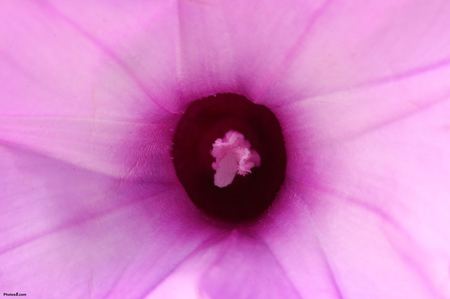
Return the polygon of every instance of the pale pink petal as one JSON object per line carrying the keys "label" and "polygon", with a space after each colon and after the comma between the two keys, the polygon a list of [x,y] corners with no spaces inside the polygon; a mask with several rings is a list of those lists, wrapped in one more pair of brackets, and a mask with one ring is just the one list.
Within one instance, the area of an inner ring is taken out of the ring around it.
{"label": "pale pink petal", "polygon": [[145,100],[152,102],[156,107],[172,112],[182,112],[180,104],[186,103],[180,96],[178,70],[182,62],[179,58],[180,47],[179,42],[179,27],[177,7],[177,1],[158,0],[154,1],[136,0],[131,1],[123,0],[114,1],[102,0],[93,2],[86,0],[65,2],[49,0],[44,3],[43,9],[70,29],[74,34],[78,34],[87,42],[94,46],[105,55],[110,63],[119,67],[122,73],[132,80],[136,89],[145,95]]}
{"label": "pale pink petal", "polygon": [[179,186],[141,181],[123,181],[76,168],[70,165],[13,146],[2,144],[0,148],[0,166],[2,170],[0,197],[0,233],[2,237],[0,241],[0,284],[4,292],[25,292],[31,298],[62,298],[137,297],[144,296],[154,288],[181,263],[213,236],[214,229],[199,219],[196,210],[182,192]]}
{"label": "pale pink petal", "polygon": [[450,64],[450,36],[447,29],[450,25],[450,2],[443,0],[422,1],[418,0],[380,1],[374,0],[359,2],[348,0],[332,2],[314,24],[308,34],[296,49],[290,64],[286,69],[273,93],[282,94],[284,99],[291,101],[358,86],[390,81],[406,76],[441,67]]}
{"label": "pale pink petal", "polygon": [[189,100],[221,92],[238,92],[252,97],[261,102],[275,100],[266,92],[289,64],[297,46],[308,33],[318,17],[325,11],[331,1],[291,0],[273,1],[269,0],[257,1],[162,1],[95,1],[82,0],[74,2],[48,1],[45,6],[46,10],[84,38],[102,50],[107,50],[107,56],[133,79],[140,89],[158,105],[172,112],[181,112]]}
{"label": "pale pink petal", "polygon": [[[348,276],[336,277],[331,263],[334,262],[329,259],[321,246],[318,237],[319,232],[312,221],[308,211],[306,208],[304,196],[308,196],[307,194],[301,195],[305,190],[299,188],[301,183],[290,183],[285,188],[281,195],[282,199],[277,204],[260,228],[259,236],[267,244],[267,248],[272,252],[274,257],[284,271],[286,276],[297,291],[304,298],[352,298],[343,293],[339,284],[341,280],[349,279],[350,284],[353,279],[350,272]],[[342,234],[341,238],[345,240],[346,236]],[[367,290],[369,296],[371,290]],[[349,246],[353,246],[350,242]]]}
{"label": "pale pink petal", "polygon": [[235,298],[237,299],[256,298],[266,299],[275,298],[297,299],[301,298],[300,294],[295,290],[286,274],[265,244],[259,240],[250,236],[245,236],[238,232],[234,232],[221,246],[219,254],[215,260],[202,275],[200,279],[200,291],[206,298],[217,299]]}
{"label": "pale pink petal", "polygon": [[[312,206],[312,212],[321,230],[325,246],[333,248],[329,253],[330,258],[335,261],[341,273],[364,271],[366,278],[358,280],[362,286],[365,280],[377,285],[381,291],[390,292],[381,287],[391,281],[402,281],[396,284],[397,288],[404,287],[403,295],[419,286],[427,293],[415,292],[417,298],[450,296],[448,280],[450,259],[450,220],[447,212],[450,208],[448,178],[450,174],[450,164],[448,158],[450,154],[449,127],[450,96],[444,100],[431,106],[417,108],[414,112],[380,122],[379,126],[364,128],[357,137],[330,145],[321,151],[323,156],[329,159],[317,160],[317,167],[325,171],[320,180],[311,186],[316,192],[309,201]],[[355,258],[355,253],[364,250],[368,253],[366,257]],[[348,290],[354,289],[355,296],[362,291],[347,285]],[[339,235],[345,233],[347,240],[344,245]],[[384,280],[378,278],[382,272],[386,272]],[[403,267],[405,274],[395,273]],[[411,279],[405,278],[406,274],[410,275]],[[354,244],[351,249],[347,244]],[[408,298],[414,298],[412,293]]]}
{"label": "pale pink petal", "polygon": [[[279,259],[299,291],[306,290],[313,298],[315,293],[325,289],[331,298],[447,298],[450,294],[448,280],[450,260],[450,219],[447,212],[450,208],[448,178],[450,174],[450,130],[450,67],[443,66],[400,78],[298,101],[276,110],[283,118],[289,152],[288,183],[271,219],[264,227],[263,237]],[[308,264],[313,272],[323,271],[328,279],[324,281],[308,274]],[[310,277],[310,283],[304,282]]]}
{"label": "pale pink petal", "polygon": [[259,102],[263,102],[273,98],[266,94],[274,78],[278,78],[278,74],[286,61],[287,54],[307,30],[311,22],[327,3],[326,1],[292,0],[273,1],[269,0],[260,0],[242,1],[238,0],[224,1],[203,1],[178,1],[179,29],[179,56],[180,62],[177,74],[179,78],[181,91],[184,97],[193,99],[221,92],[237,92],[248,96]]}
{"label": "pale pink petal", "polygon": [[[216,248],[219,252],[209,268],[202,268],[201,289],[211,298],[281,297],[286,298],[445,298],[449,296],[449,199],[449,112],[449,5],[444,1],[370,1],[365,3],[322,1],[114,1],[38,2],[3,1],[0,5],[0,15],[6,26],[0,28],[0,125],[2,185],[8,185],[1,197],[11,199],[2,203],[1,239],[0,283],[44,297],[53,285],[61,286],[56,297],[151,296],[153,288],[183,261],[198,252],[213,230],[199,219],[175,180],[169,159],[170,131],[186,100],[223,91],[242,93],[275,109],[285,129],[289,156],[288,181],[268,218],[256,227],[257,239],[235,235]],[[35,154],[36,150],[60,161],[54,161]],[[242,278],[259,277],[241,285]]]}
{"label": "pale pink petal", "polygon": [[[158,176],[164,179],[174,177],[170,167],[153,167],[162,172],[158,174],[148,172],[136,174],[136,165],[149,164],[158,165],[170,163],[168,153],[171,137],[162,133],[169,131],[175,124],[176,116],[160,105],[140,82],[126,62],[109,51],[107,47],[76,26],[46,2],[22,1],[3,1],[0,5],[0,15],[3,25],[0,29],[0,79],[1,83],[0,96],[0,139],[34,148],[51,156],[96,171],[115,176]],[[163,6],[155,4],[150,11],[154,14],[163,11]],[[149,64],[155,64],[158,58],[144,60]],[[142,17],[147,21],[154,18],[150,14]],[[110,21],[98,28],[110,28]],[[162,44],[159,52],[164,52],[166,47]],[[167,64],[157,62],[163,69]],[[159,93],[160,98],[167,98],[165,94]],[[116,40],[124,37],[117,34]],[[139,38],[155,40],[144,36]],[[118,8],[110,12],[122,11]]]}

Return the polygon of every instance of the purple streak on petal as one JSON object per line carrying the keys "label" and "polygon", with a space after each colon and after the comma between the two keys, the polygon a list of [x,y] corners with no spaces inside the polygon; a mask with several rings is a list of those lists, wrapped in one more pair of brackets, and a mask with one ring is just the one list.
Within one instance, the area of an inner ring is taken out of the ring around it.
{"label": "purple streak on petal", "polygon": [[116,288],[116,287],[123,278],[125,276],[126,270],[130,268],[132,264],[133,263],[128,263],[122,268],[121,268],[120,272],[111,284],[111,287],[105,292],[104,296],[101,297],[105,299],[109,298],[113,298],[114,292]]}
{"label": "purple streak on petal", "polygon": [[[419,264],[424,262],[417,259],[421,259],[426,255],[414,258],[412,254],[405,252],[408,250],[400,247],[399,243],[405,242],[409,245],[412,241],[409,235],[404,236],[406,240],[399,241],[397,236],[392,237],[388,234],[386,234],[388,243],[389,243],[402,261],[407,267],[411,268],[414,273],[416,273],[419,278],[418,280],[421,281],[432,297],[432,298],[445,299],[444,295],[438,293],[437,289],[434,287],[430,277],[419,265]],[[417,247],[413,250],[419,251]],[[404,247],[406,245],[401,245]]]}
{"label": "purple streak on petal", "polygon": [[388,224],[405,235],[407,235],[407,233],[398,222],[385,211],[378,207],[374,205],[367,202],[362,201],[351,196],[345,195],[344,193],[334,189],[316,184],[310,186],[315,190],[323,193],[332,195],[344,200],[355,206],[363,209],[371,213],[384,222]]}
{"label": "purple streak on petal", "polygon": [[[58,226],[53,227],[46,230],[35,233],[33,235],[6,245],[0,248],[0,256],[10,251],[14,250],[34,241],[38,240],[49,235],[60,232],[64,230],[67,230],[79,225],[85,224],[86,222],[99,220],[101,218],[109,215],[122,209],[141,203],[142,201],[151,200],[151,197],[147,198],[142,198],[139,200],[133,200],[129,202],[121,204],[103,211],[87,215],[84,217],[75,219],[62,223]],[[154,195],[158,195],[161,193],[153,194]]]}
{"label": "purple streak on petal", "polygon": [[287,298],[300,299],[301,297],[298,291],[292,283],[277,260],[266,245],[262,243],[259,239],[244,232],[233,231],[233,233],[220,245],[218,254],[215,260],[203,273],[200,279],[200,290],[206,294],[210,299],[227,299],[231,298],[238,299],[256,298],[260,299],[283,298]]}
{"label": "purple streak on petal", "polygon": [[[386,128],[397,130],[408,124],[415,124],[420,129],[425,123],[419,119],[426,120],[429,113],[435,111],[446,111],[447,100],[450,96],[450,86],[448,81],[440,79],[450,76],[450,68],[445,68],[440,72],[436,71],[425,76],[421,76],[393,84],[388,84],[370,89],[356,90],[352,92],[343,92],[339,94],[302,101],[296,104],[282,108],[284,114],[288,116],[289,123],[298,123],[294,126],[287,127],[290,136],[292,129],[297,127],[296,131],[292,131],[295,139],[303,125],[305,117],[307,122],[312,122],[308,138],[310,143],[316,142],[322,146],[328,146],[334,143],[337,147],[341,141],[355,141],[355,138],[362,136],[369,137],[364,135],[372,132],[393,134],[388,130],[380,130]],[[392,126],[396,122],[396,127]],[[333,130],[328,129],[333,126]]]}
{"label": "purple streak on petal", "polygon": [[294,58],[301,54],[300,52],[308,37],[313,31],[318,21],[324,14],[332,4],[333,0],[326,0],[316,11],[311,17],[304,30],[299,36],[295,42],[292,48],[288,51],[280,69],[281,73],[287,69]]}
{"label": "purple streak on petal", "polygon": [[142,296],[138,297],[144,299],[149,297],[157,288],[160,285],[169,277],[174,273],[184,264],[196,256],[209,249],[213,246],[223,241],[229,234],[229,232],[223,232],[220,234],[214,235],[210,238],[205,240],[201,243],[182,259],[170,269],[157,281],[149,287],[149,288],[142,292]]}
{"label": "purple streak on petal", "polygon": [[[339,282],[341,277],[345,282],[345,276],[339,277],[334,268],[333,259],[329,258],[327,253],[322,245],[320,237],[320,231],[313,219],[308,203],[302,197],[306,195],[302,191],[300,196],[294,191],[287,191],[292,195],[292,199],[277,212],[275,217],[256,231],[256,233],[264,242],[279,262],[286,269],[286,273],[291,270],[291,280],[301,291],[304,286],[305,298],[322,298],[318,293],[328,294],[323,298],[345,298],[344,291]],[[299,184],[290,184],[290,187],[297,186]],[[288,197],[286,192],[283,196]]]}
{"label": "purple streak on petal", "polygon": [[307,23],[305,28],[296,41],[293,46],[288,52],[284,61],[283,66],[288,68],[288,65],[295,56],[301,55],[300,51],[305,43],[308,37],[313,31],[317,22],[329,8],[333,1],[334,0],[327,0],[315,11],[311,17],[310,21]]}
{"label": "purple streak on petal", "polygon": [[381,86],[398,82],[410,79],[435,71],[446,68],[450,66],[450,57],[445,57],[443,59],[429,63],[429,64],[417,67],[401,72],[387,76],[382,77],[378,78],[362,83],[346,87],[347,88],[340,88],[332,90],[328,90],[325,92],[312,95],[307,95],[304,97],[288,101],[283,102],[279,105],[274,105],[274,107],[281,107],[289,105],[299,101],[304,101],[313,100],[319,97],[326,96],[330,96],[337,93],[346,92],[350,92],[356,90]]}
{"label": "purple streak on petal", "polygon": [[[322,18],[316,34],[309,40],[302,53],[294,61],[295,67],[291,67],[292,73],[285,78],[288,83],[284,86],[297,91],[297,95],[288,92],[287,98],[300,97],[306,98],[326,94],[330,90],[345,90],[349,86],[353,86],[382,77],[391,77],[391,74],[396,73],[433,62],[441,61],[449,55],[449,47],[448,36],[444,32],[448,25],[449,6],[442,7],[444,1],[419,2],[403,1],[396,2],[370,1],[361,5],[347,1],[334,6],[333,10],[326,18]],[[434,16],[439,13],[439,17]]]}
{"label": "purple streak on petal", "polygon": [[416,108],[404,112],[397,115],[392,116],[379,122],[375,124],[372,124],[348,136],[343,137],[341,140],[343,141],[347,141],[355,139],[367,134],[377,131],[384,128],[408,118],[413,117],[418,114],[426,111],[446,101],[450,100],[450,91],[448,94],[447,92],[439,97],[438,97],[425,103],[418,103]]}
{"label": "purple streak on petal", "polygon": [[445,57],[443,59],[429,63],[430,64],[420,66],[401,72],[387,76],[382,77],[362,83],[350,86],[343,89],[337,89],[328,91],[322,94],[318,94],[314,96],[324,96],[345,91],[349,91],[380,86],[387,84],[395,83],[401,81],[416,77],[424,74],[442,69],[450,66],[450,57]]}
{"label": "purple streak on petal", "polygon": [[[151,178],[135,177],[130,173],[138,166],[134,161],[134,166],[130,166],[127,175],[123,174],[119,177],[106,172],[99,171],[98,169],[86,167],[86,165],[70,160],[66,160],[59,157],[56,157],[29,144],[23,144],[16,141],[12,141],[4,139],[0,136],[0,145],[13,150],[24,151],[28,154],[34,154],[44,158],[52,159],[56,162],[59,162],[63,165],[70,165],[78,169],[83,170],[89,173],[107,177],[118,180],[118,179],[130,182],[142,182],[158,184],[169,184],[174,183],[174,180],[166,180],[159,178]],[[1,117],[0,122],[0,128],[3,120],[16,120],[19,122],[25,120],[44,120],[55,121],[64,119],[66,121],[83,121],[85,119],[68,117],[61,117],[50,115],[44,115],[37,117],[29,117],[22,115],[9,115],[6,117]],[[141,125],[134,121],[114,120],[108,119],[107,122],[124,123],[130,122],[130,124]],[[4,133],[10,131],[2,126],[2,132]],[[96,122],[106,122],[106,120],[96,119]]]}
{"label": "purple streak on petal", "polygon": [[[406,266],[412,269],[414,273],[416,273],[420,280],[424,284],[426,289],[433,295],[433,298],[442,298],[436,291],[429,277],[422,268],[418,265],[418,261],[415,260],[405,252],[405,249],[400,248],[399,244],[403,242],[408,245],[402,247],[411,247],[418,251],[420,247],[407,230],[397,221],[385,211],[378,207],[368,202],[365,202],[354,197],[346,195],[343,192],[315,184],[314,189],[320,192],[323,192],[344,200],[350,203],[356,207],[361,208],[369,212],[381,220],[382,220],[382,223],[387,223],[392,229],[396,231],[396,235],[394,236],[386,231],[388,229],[384,226],[381,227],[387,240],[392,247],[394,252],[400,257]],[[397,239],[401,237],[401,242]]]}
{"label": "purple streak on petal", "polygon": [[326,272],[327,272],[329,281],[330,281],[335,292],[336,297],[340,299],[344,299],[345,298],[339,285],[336,278],[336,275],[333,270],[331,266],[328,258],[323,250],[324,249],[320,247],[319,251],[325,266]]}
{"label": "purple streak on petal", "polygon": [[13,144],[19,144],[62,161],[68,162],[75,166],[114,178],[125,179],[129,181],[136,180],[144,180],[148,182],[175,182],[176,178],[173,172],[169,151],[171,140],[170,131],[174,125],[174,119],[157,122],[142,120],[109,120],[108,118],[68,117],[42,115],[29,117],[22,115],[10,116],[0,117],[0,140]]}
{"label": "purple streak on petal", "polygon": [[[336,275],[328,258],[318,235],[317,228],[314,234],[317,246],[317,250],[321,258],[327,274],[329,281],[330,281],[334,291],[337,298],[344,299],[343,293],[338,283]],[[308,220],[311,224],[312,227],[316,228],[316,224],[314,223],[311,210],[306,201],[302,205],[306,211],[308,216]]]}
{"label": "purple streak on petal", "polygon": [[24,67],[20,64],[14,59],[5,51],[1,49],[0,50],[0,55],[1,59],[0,62],[4,63],[13,69],[14,69],[18,70],[21,74],[22,76],[26,77],[29,81],[34,82],[37,78]]}
{"label": "purple streak on petal", "polygon": [[[195,211],[183,197],[181,190],[166,185],[159,188],[155,185],[144,182],[129,182],[98,175],[17,147],[0,146],[0,164],[2,170],[0,196],[0,217],[1,242],[3,251],[0,255],[0,262],[5,272],[16,269],[6,276],[1,273],[0,281],[15,288],[24,288],[37,297],[48,297],[50,286],[58,284],[58,297],[71,298],[102,297],[114,284],[116,287],[110,297],[118,297],[130,294],[138,295],[151,284],[157,281],[179,261],[201,242],[215,235],[217,231],[201,221]],[[74,294],[74,284],[80,284]],[[130,283],[134,285],[134,289],[129,289]],[[35,276],[37,272],[47,274]],[[18,247],[12,248],[11,243]],[[30,266],[24,267],[25,262]]]}
{"label": "purple streak on petal", "polygon": [[265,247],[267,251],[273,259],[277,266],[280,270],[282,275],[289,284],[290,286],[294,291],[299,299],[302,298],[302,297],[299,291],[294,284],[293,284],[291,279],[287,273],[286,270],[280,262],[278,258],[274,253],[267,243],[266,244],[265,240],[260,237],[256,235],[252,235],[248,236],[254,238],[257,242],[261,243],[261,245]]}
{"label": "purple streak on petal", "polygon": [[356,88],[360,88],[376,86],[391,83],[398,81],[421,75],[425,73],[434,71],[443,68],[450,66],[450,57],[446,57],[438,61],[432,62],[426,65],[420,66],[401,72],[387,76],[379,78],[363,83],[344,89],[347,90]]}
{"label": "purple streak on petal", "polygon": [[[294,274],[293,279],[297,287],[301,289],[303,284],[313,287],[307,288],[307,298],[350,298],[351,291],[346,283],[351,279],[351,273],[342,272],[339,266],[339,258],[333,255],[339,252],[337,248],[329,247],[327,243],[322,242],[322,229],[316,221],[317,215],[312,215],[312,210],[308,201],[314,191],[312,187],[308,190],[302,190],[306,188],[295,189],[300,185],[297,183],[290,183],[289,186],[292,191],[284,194],[283,200],[287,201],[281,210],[274,211],[277,215],[274,219],[264,225],[258,234],[263,238],[270,247],[274,248],[273,251],[282,262],[286,268]],[[342,233],[341,235],[345,241],[345,237]],[[321,213],[319,210],[317,214]]]}
{"label": "purple streak on petal", "polygon": [[[170,185],[165,184],[154,184],[152,188],[156,190],[149,193],[145,192],[141,197],[137,198],[126,199],[126,200],[102,209],[95,211],[91,211],[85,210],[83,214],[68,220],[50,228],[35,232],[31,235],[15,241],[9,244],[4,245],[0,247],[0,255],[4,254],[10,251],[49,235],[72,228],[90,221],[94,221],[118,211],[121,209],[129,207],[152,199],[152,196],[161,194],[168,191]],[[32,155],[36,157],[35,159],[51,159],[43,154],[37,153],[32,149],[25,148],[17,145],[3,142],[0,141],[0,150],[2,147],[10,149],[17,153],[21,153],[23,155]],[[123,180],[115,179],[115,189],[109,190],[111,192],[119,194],[121,190],[119,189],[129,188],[129,186],[122,186],[126,183]],[[82,169],[81,171],[85,173],[86,179],[91,176],[91,179],[103,175],[94,172]],[[53,163],[59,165],[64,168],[74,168],[74,165],[67,164],[63,161],[59,161],[52,159]],[[161,189],[166,189],[166,191],[159,190]],[[161,185],[157,188],[155,188],[157,185]],[[26,184],[22,187],[25,188]],[[148,185],[150,182],[146,182]],[[65,204],[71,204],[69,202]]]}
{"label": "purple streak on petal", "polygon": [[294,58],[298,56],[307,38],[312,32],[317,22],[323,15],[327,10],[333,1],[334,0],[326,0],[312,15],[305,28],[300,34],[297,38],[293,45],[291,49],[287,51],[286,56],[282,61],[280,65],[276,70],[274,74],[271,74],[269,78],[266,79],[266,83],[262,85],[267,87],[266,93],[272,88],[285,72],[287,72],[291,63]]}
{"label": "purple streak on petal", "polygon": [[55,7],[50,3],[46,1],[42,1],[38,3],[50,12],[60,18],[78,32],[96,47],[102,51],[106,55],[119,66],[136,85],[156,106],[169,113],[176,114],[181,113],[178,111],[171,111],[166,107],[163,106],[160,102],[155,100],[155,96],[151,94],[150,90],[142,81],[130,67],[111,49],[104,44],[100,39],[96,37],[92,34],[87,31],[75,21],[64,14]]}

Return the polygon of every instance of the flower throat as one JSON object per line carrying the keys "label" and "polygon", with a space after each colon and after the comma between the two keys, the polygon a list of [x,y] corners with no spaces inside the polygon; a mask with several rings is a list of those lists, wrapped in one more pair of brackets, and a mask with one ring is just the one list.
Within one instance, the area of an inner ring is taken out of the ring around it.
{"label": "flower throat", "polygon": [[201,210],[209,216],[223,221],[237,223],[250,221],[259,218],[270,206],[274,200],[285,178],[286,162],[286,152],[281,127],[275,115],[265,106],[256,104],[244,97],[236,94],[218,94],[191,102],[178,122],[173,139],[172,156],[177,176],[192,202]]}

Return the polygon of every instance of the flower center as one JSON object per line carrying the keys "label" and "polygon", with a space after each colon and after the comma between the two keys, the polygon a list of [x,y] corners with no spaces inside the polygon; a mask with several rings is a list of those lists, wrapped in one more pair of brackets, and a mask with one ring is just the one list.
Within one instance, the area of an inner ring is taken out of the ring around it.
{"label": "flower center", "polygon": [[218,94],[191,102],[178,122],[173,139],[172,154],[175,170],[178,178],[192,202],[209,216],[228,222],[245,222],[259,218],[270,206],[275,198],[285,178],[286,162],[286,152],[280,124],[274,114],[265,106],[256,104],[244,97],[236,94]]}
{"label": "flower center", "polygon": [[215,160],[212,164],[213,169],[215,170],[214,183],[217,187],[225,187],[231,184],[236,174],[244,176],[250,173],[252,168],[260,165],[260,155],[255,151],[250,149],[250,143],[245,139],[243,135],[238,132],[230,130],[226,133],[224,139],[218,138],[213,144],[213,148],[211,153]]}

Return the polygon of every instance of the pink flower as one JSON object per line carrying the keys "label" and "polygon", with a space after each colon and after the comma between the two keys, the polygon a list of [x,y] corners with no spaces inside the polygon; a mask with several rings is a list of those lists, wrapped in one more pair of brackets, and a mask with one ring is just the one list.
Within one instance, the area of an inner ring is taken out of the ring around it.
{"label": "pink flower", "polygon": [[[450,298],[450,2],[442,0],[354,1],[271,0],[200,0],[32,1],[2,0],[0,8],[0,293],[26,293],[28,298],[191,298],[232,299],[257,298],[384,298]],[[254,223],[234,225],[213,221],[191,203],[176,175],[170,155],[174,130],[184,110],[191,101],[220,93],[237,93],[269,108],[278,117],[283,131],[288,158],[285,182],[271,208]]]}

